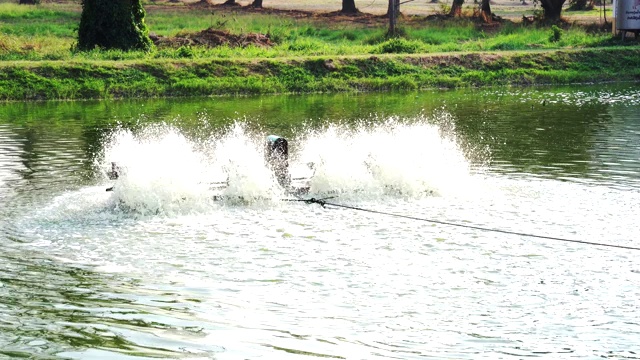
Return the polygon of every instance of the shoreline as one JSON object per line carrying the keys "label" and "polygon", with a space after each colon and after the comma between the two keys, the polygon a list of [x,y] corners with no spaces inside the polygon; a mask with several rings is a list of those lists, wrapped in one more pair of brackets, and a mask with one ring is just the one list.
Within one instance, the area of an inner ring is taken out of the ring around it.
{"label": "shoreline", "polygon": [[466,88],[498,86],[558,85],[606,82],[640,82],[640,47],[618,47],[547,50],[424,54],[399,54],[339,56],[320,56],[246,59],[174,59],[107,61],[0,61],[0,101],[92,100],[103,99],[228,96],[270,94],[355,92]]}

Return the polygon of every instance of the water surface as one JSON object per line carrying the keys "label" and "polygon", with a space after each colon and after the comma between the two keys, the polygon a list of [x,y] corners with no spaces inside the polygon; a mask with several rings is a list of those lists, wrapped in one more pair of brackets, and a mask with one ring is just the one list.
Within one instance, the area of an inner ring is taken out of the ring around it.
{"label": "water surface", "polygon": [[[635,251],[556,241],[451,226],[337,207],[282,201],[291,197],[279,188],[263,163],[262,140],[269,133],[289,137],[293,166],[303,170],[309,161],[317,164],[310,197],[333,196],[332,203],[419,218],[554,237],[640,247],[636,229],[640,203],[640,88],[636,85],[383,94],[287,96],[87,102],[1,103],[0,109],[0,356],[73,359],[145,359],[152,358],[279,359],[320,357],[354,359],[393,358],[639,358],[640,270]],[[112,193],[104,190],[113,184],[104,174],[113,160],[129,169]],[[230,178],[225,201],[213,201],[208,183]]]}

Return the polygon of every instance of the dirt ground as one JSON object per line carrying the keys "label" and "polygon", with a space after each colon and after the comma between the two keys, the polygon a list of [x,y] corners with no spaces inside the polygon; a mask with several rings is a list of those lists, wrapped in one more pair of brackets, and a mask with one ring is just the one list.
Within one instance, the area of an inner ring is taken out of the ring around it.
{"label": "dirt ground", "polygon": [[194,45],[210,47],[214,47],[223,45],[227,45],[231,47],[245,47],[249,45],[253,45],[261,47],[269,47],[273,45],[269,37],[263,34],[250,33],[238,35],[226,31],[210,28],[197,33],[187,34],[174,37],[165,37],[156,35],[152,33],[150,37],[156,46],[165,47],[172,47],[176,48],[181,46],[190,45]]}
{"label": "dirt ground", "polygon": [[[272,8],[286,10],[297,10],[318,13],[323,13],[337,11],[341,9],[341,0],[312,1],[306,0],[264,0],[263,6],[267,8]],[[414,1],[402,4],[401,9],[402,13],[406,15],[419,15],[424,16],[441,12],[444,5],[451,6],[451,1],[432,2],[429,0],[414,0]],[[355,0],[356,6],[361,12],[377,15],[382,15],[386,13],[388,4],[388,0]],[[492,5],[503,10],[516,10],[520,9],[525,10],[533,10],[533,5],[521,5],[521,2],[516,0],[500,0],[496,1],[492,1]],[[181,0],[182,3],[191,4],[200,2],[202,0]],[[224,0],[208,0],[210,3],[215,5],[224,3]],[[247,5],[252,2],[249,0],[236,0],[242,5]],[[168,2],[171,0],[159,0],[155,3]],[[472,0],[471,2],[464,5],[468,6],[473,4]]]}
{"label": "dirt ground", "polygon": [[[339,11],[341,7],[341,0],[263,0],[263,5],[267,11],[284,12],[294,15],[302,16],[307,13],[310,17]],[[540,10],[539,5],[535,6],[532,0],[491,0],[492,12],[501,17],[513,21],[521,21],[523,15],[530,16],[536,10]],[[433,0],[414,0],[401,4],[401,11],[404,16],[427,16],[441,13],[452,4],[452,0]],[[363,13],[375,16],[383,15],[387,12],[388,0],[355,0],[358,9]],[[603,23],[604,19],[601,9],[586,16],[583,12],[563,11],[563,18],[569,22],[588,23]],[[204,2],[202,0],[158,0],[151,3],[160,4],[180,3],[193,5]],[[466,0],[464,6],[470,14],[478,4],[470,0]],[[205,0],[213,6],[221,6],[225,0]],[[250,4],[252,0],[235,0],[243,7]],[[607,8],[611,9],[611,4],[607,4]],[[567,0],[564,8],[569,5]]]}
{"label": "dirt ground", "polygon": [[[301,18],[315,18],[321,21],[325,18],[329,18],[331,22],[355,22],[376,25],[387,21],[382,16],[387,12],[388,0],[355,0],[356,6],[361,13],[357,16],[345,16],[338,13],[341,8],[342,0],[263,0],[264,9],[255,9],[248,6],[253,0],[236,0],[239,5],[235,6],[223,6],[225,0],[147,0],[145,4],[145,9],[151,12],[155,8],[173,7],[177,8],[189,6],[204,6],[231,11],[241,10],[296,17]],[[536,11],[541,11],[540,5],[534,5],[534,0],[491,0],[492,13],[508,21],[521,22],[524,16],[531,16]],[[452,0],[401,0],[401,13],[405,21],[418,17],[423,18],[427,16],[443,14],[452,5]],[[601,7],[591,12],[580,12],[566,11],[569,1],[564,4],[563,19],[568,23],[574,23],[596,25],[604,24],[605,17]],[[479,5],[480,0],[466,0],[463,6],[463,10],[466,15],[471,15]],[[41,0],[45,2],[67,4],[78,4],[80,0]],[[611,0],[606,0],[607,20],[611,23]],[[0,0],[0,3],[11,2],[16,2],[16,0]]]}

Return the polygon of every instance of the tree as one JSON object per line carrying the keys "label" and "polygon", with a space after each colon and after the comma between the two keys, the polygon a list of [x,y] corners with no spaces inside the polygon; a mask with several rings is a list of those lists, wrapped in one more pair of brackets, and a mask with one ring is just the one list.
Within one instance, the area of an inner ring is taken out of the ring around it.
{"label": "tree", "polygon": [[568,10],[592,10],[595,6],[595,0],[569,0],[569,6]]}
{"label": "tree", "polygon": [[82,50],[90,50],[96,47],[107,49],[136,50],[142,50],[147,51],[151,49],[152,43],[148,35],[148,30],[144,22],[145,12],[141,4],[141,0],[82,0],[82,12],[78,34],[78,48]]}
{"label": "tree", "polygon": [[491,23],[492,21],[492,14],[490,4],[490,0],[482,0],[480,8],[480,15],[484,22],[487,23]]}
{"label": "tree", "polygon": [[541,6],[543,9],[543,16],[545,20],[550,21],[556,21],[560,19],[561,15],[562,7],[565,1],[566,0],[540,0]]}
{"label": "tree", "polygon": [[360,11],[356,8],[355,4],[355,0],[342,0],[342,6],[341,13],[354,14],[358,13]]}
{"label": "tree", "polygon": [[450,12],[449,13],[450,16],[458,16],[458,17],[462,15],[462,6],[464,2],[464,0],[453,0],[453,1]]}
{"label": "tree", "polygon": [[35,5],[40,3],[40,0],[19,0],[19,4],[22,4]]}
{"label": "tree", "polygon": [[254,0],[251,5],[252,7],[261,8],[263,7],[263,0]]}
{"label": "tree", "polygon": [[[390,17],[392,13],[395,13],[396,18],[398,16],[400,11],[399,7],[400,3],[399,0],[389,0],[387,10],[387,14],[386,12],[385,17]],[[394,8],[395,6],[395,10],[394,12]]]}
{"label": "tree", "polygon": [[400,13],[400,0],[389,0],[387,13],[386,15],[389,19],[389,27],[387,35],[392,37],[397,35],[397,19]]}

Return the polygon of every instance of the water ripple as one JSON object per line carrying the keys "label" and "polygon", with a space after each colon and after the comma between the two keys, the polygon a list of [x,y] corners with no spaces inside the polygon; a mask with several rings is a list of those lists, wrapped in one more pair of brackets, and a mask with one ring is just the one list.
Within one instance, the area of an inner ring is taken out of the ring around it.
{"label": "water ripple", "polygon": [[[0,356],[81,359],[214,358],[218,359],[327,357],[341,359],[412,358],[638,358],[640,271],[632,252],[447,226],[315,204],[280,202],[276,195],[257,201],[214,202],[196,187],[175,188],[202,179],[197,164],[242,150],[233,160],[237,176],[245,176],[247,187],[233,190],[269,193],[274,180],[249,165],[262,158],[249,128],[236,127],[210,141],[198,144],[176,125],[155,125],[155,135],[166,129],[164,137],[136,137],[135,131],[113,130],[104,142],[93,133],[98,124],[66,122],[61,128],[17,121],[0,128]],[[387,122],[387,128],[357,124],[321,126],[299,138],[297,155],[324,157],[324,185],[340,180],[344,185],[334,202],[385,212],[549,236],[638,246],[636,218],[640,208],[637,89],[610,92],[610,96],[588,89],[583,92],[527,90],[506,106],[488,94],[483,103],[462,101],[430,118],[422,115]],[[131,174],[129,186],[109,193],[102,169],[110,155],[125,155],[146,170]],[[404,191],[381,192],[375,181],[392,181]],[[360,170],[364,159],[378,171],[375,178]],[[342,173],[352,168],[359,175],[347,180]],[[167,177],[163,165],[179,170]],[[411,191],[425,185],[436,192]],[[327,189],[317,188],[312,196],[319,196]],[[369,192],[350,192],[366,185]],[[466,106],[474,111],[455,114]]]}

